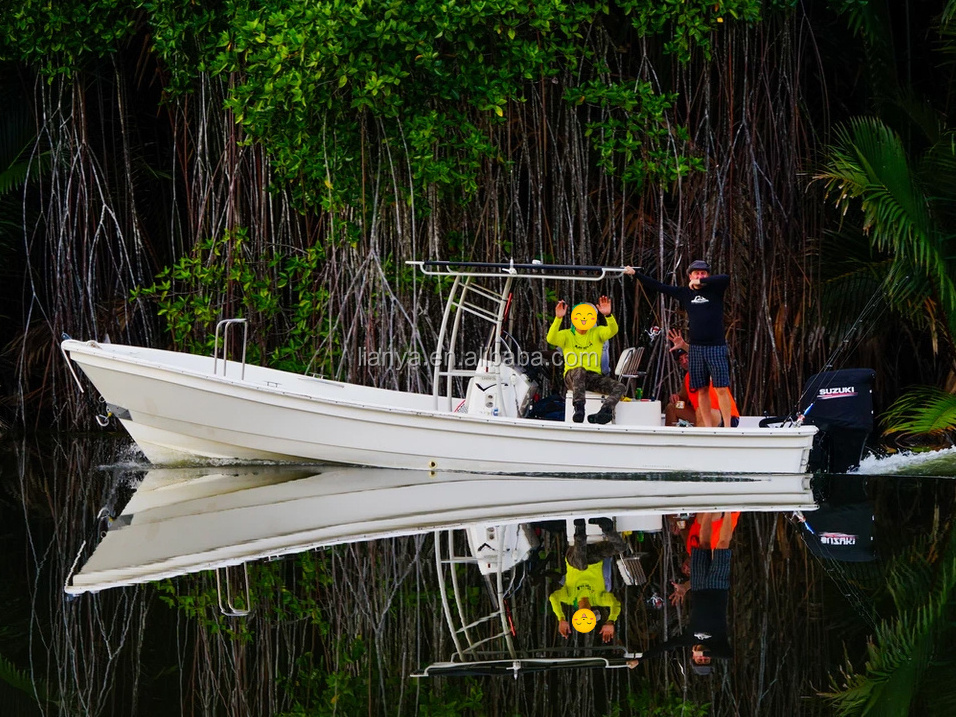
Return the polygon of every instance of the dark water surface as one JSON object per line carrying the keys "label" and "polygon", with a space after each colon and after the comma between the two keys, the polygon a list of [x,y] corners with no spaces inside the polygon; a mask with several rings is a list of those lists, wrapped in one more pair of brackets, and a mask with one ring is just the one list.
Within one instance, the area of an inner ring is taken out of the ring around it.
{"label": "dark water surface", "polygon": [[[2,492],[2,621],[0,625],[0,713],[78,715],[335,715],[555,715],[836,714],[836,706],[820,695],[848,684],[842,670],[861,674],[858,690],[880,706],[908,698],[894,714],[944,714],[952,680],[953,596],[946,583],[956,572],[952,522],[956,500],[956,451],[866,461],[857,476],[818,476],[811,487],[821,509],[804,511],[805,525],[788,510],[744,513],[735,532],[729,621],[734,658],[718,662],[708,678],[693,674],[681,649],[632,669],[578,669],[503,677],[411,677],[431,663],[452,659],[455,650],[440,599],[432,533],[350,543],[248,564],[251,605],[246,606],[240,569],[221,574],[233,586],[232,602],[251,611],[246,617],[226,617],[219,609],[214,571],[209,570],[151,583],[70,596],[62,588],[83,565],[150,469],[123,438],[64,436],[4,440],[0,449]],[[543,521],[529,532],[538,543],[530,560],[508,578],[507,618],[517,648],[539,656],[574,656],[643,651],[683,629],[688,613],[667,603],[671,580],[679,580],[684,544],[667,530],[625,534],[648,580],[625,586],[617,575],[612,588],[623,604],[613,653],[606,653],[595,633],[561,638],[547,599],[563,569],[566,532]],[[490,584],[461,564],[461,605],[483,615],[491,605]],[[866,659],[894,678],[882,682],[866,676]],[[941,618],[928,627],[926,602],[932,595]],[[874,560],[859,561],[872,547],[858,535],[872,528]],[[880,654],[866,654],[869,639],[879,648],[897,640]],[[906,672],[893,669],[901,660],[917,667]],[[493,624],[473,628],[473,632],[491,635]]]}

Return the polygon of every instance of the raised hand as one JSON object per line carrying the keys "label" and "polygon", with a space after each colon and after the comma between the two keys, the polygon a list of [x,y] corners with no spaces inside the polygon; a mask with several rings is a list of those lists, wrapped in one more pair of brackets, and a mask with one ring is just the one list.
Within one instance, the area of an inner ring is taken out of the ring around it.
{"label": "raised hand", "polygon": [[598,302],[597,308],[602,315],[607,316],[611,314],[611,303],[610,299],[606,296],[601,296]]}
{"label": "raised hand", "polygon": [[682,348],[685,352],[689,350],[689,346],[683,337],[682,333],[676,329],[669,330],[667,335],[668,339],[672,344],[672,347],[668,350],[675,351]]}
{"label": "raised hand", "polygon": [[673,586],[673,592],[669,597],[671,604],[675,606],[682,605],[689,588],[689,582],[679,583],[675,581],[671,581],[671,585]]}
{"label": "raised hand", "polygon": [[609,643],[614,638],[615,632],[615,625],[612,623],[605,623],[602,627],[600,631],[601,636],[604,643]]}
{"label": "raised hand", "polygon": [[555,310],[555,318],[563,318],[566,316],[568,305],[563,299],[557,303]]}
{"label": "raised hand", "polygon": [[559,633],[562,637],[567,638],[570,636],[571,629],[570,624],[567,620],[561,620],[558,625],[558,629]]}

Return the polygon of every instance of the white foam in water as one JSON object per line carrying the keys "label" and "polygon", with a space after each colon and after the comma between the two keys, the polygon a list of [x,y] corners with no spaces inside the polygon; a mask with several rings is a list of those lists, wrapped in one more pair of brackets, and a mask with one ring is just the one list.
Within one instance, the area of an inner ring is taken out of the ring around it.
{"label": "white foam in water", "polygon": [[858,470],[859,474],[904,474],[925,475],[956,476],[956,446],[944,449],[919,452],[904,452],[882,457],[870,455],[864,458]]}

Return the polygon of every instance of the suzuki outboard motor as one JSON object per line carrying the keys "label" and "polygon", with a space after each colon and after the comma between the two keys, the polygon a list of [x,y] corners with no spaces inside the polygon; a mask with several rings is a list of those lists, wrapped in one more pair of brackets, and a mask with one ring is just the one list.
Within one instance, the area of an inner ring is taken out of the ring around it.
{"label": "suzuki outboard motor", "polygon": [[815,439],[809,462],[809,471],[832,473],[844,473],[859,466],[865,444],[874,426],[872,394],[875,372],[871,369],[844,369],[818,373],[808,379],[799,403],[800,413],[804,415],[804,423],[816,426],[820,429]]}
{"label": "suzuki outboard motor", "polygon": [[846,562],[866,562],[876,560],[874,533],[874,503],[867,495],[867,478],[863,476],[834,476],[824,475],[813,478],[813,497],[820,507],[804,516],[805,540],[810,552],[821,558]]}

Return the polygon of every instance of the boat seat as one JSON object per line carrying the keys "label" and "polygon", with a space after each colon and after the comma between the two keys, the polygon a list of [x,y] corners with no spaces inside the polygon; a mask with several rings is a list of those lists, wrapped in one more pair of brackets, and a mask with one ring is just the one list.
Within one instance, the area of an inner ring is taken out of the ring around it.
{"label": "boat seat", "polygon": [[625,384],[625,396],[634,394],[632,384],[635,379],[642,378],[646,375],[646,371],[639,370],[645,348],[643,347],[629,347],[622,352],[618,360],[615,370],[615,378]]}

